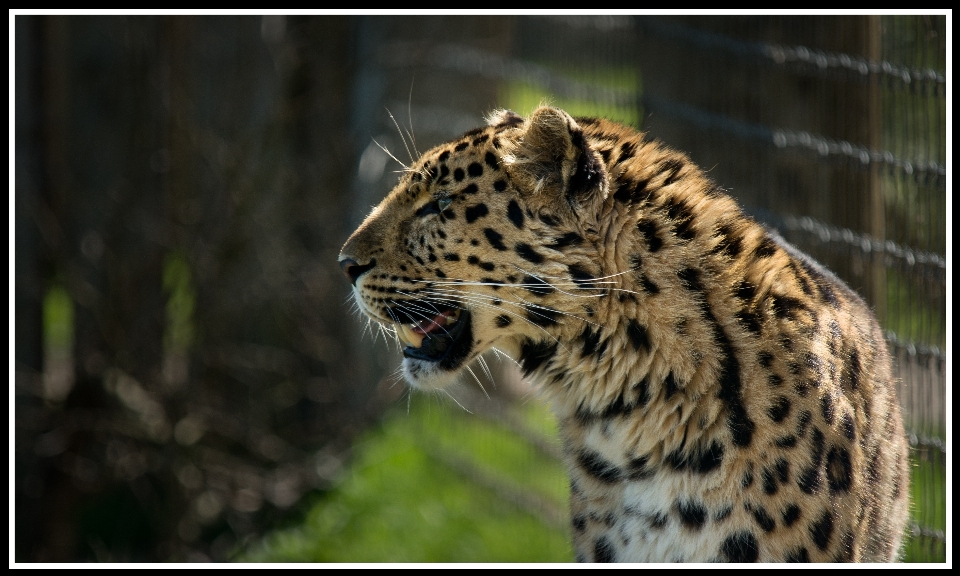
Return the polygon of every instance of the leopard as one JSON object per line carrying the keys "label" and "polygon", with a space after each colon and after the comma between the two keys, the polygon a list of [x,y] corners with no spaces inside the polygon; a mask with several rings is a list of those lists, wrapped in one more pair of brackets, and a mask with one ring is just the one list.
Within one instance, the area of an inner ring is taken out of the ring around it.
{"label": "leopard", "polygon": [[360,313],[396,336],[402,348],[402,373],[412,390],[447,391],[467,366],[491,348],[511,357],[555,415],[570,485],[570,533],[577,562],[885,562],[898,560],[910,506],[908,450],[891,358],[880,325],[868,305],[838,277],[749,215],[685,155],[632,127],[603,118],[574,117],[559,108],[542,104],[525,117],[506,109],[489,114],[486,124],[427,152],[400,173],[397,184],[345,242],[338,259]]}

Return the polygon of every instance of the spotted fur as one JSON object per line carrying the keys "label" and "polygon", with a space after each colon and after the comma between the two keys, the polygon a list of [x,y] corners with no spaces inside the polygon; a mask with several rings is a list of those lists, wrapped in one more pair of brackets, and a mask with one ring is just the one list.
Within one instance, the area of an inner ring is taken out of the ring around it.
{"label": "spotted fur", "polygon": [[572,118],[560,110],[543,106],[526,120],[508,111],[495,114],[487,125],[424,154],[348,240],[340,256],[361,311],[390,328],[426,326],[430,318],[449,324],[428,334],[423,348],[406,347],[403,372],[413,388],[443,389],[480,353],[494,347],[512,356],[551,404],[558,417],[571,484],[572,535],[578,560],[590,561],[889,561],[897,558],[908,510],[907,447],[888,354],[880,328],[864,301],[827,270],[748,217],[687,158],[627,127],[603,119]]}

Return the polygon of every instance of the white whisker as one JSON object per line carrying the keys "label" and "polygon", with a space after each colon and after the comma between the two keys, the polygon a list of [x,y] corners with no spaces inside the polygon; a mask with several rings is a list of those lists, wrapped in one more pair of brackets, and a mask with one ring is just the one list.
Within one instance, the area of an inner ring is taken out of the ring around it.
{"label": "white whisker", "polygon": [[410,171],[410,168],[398,159],[384,146],[379,143],[376,139],[372,139],[375,144],[379,147],[394,160],[403,167],[405,172]]}
{"label": "white whisker", "polygon": [[[434,318],[424,313],[409,308],[415,308],[417,307],[410,302],[405,302],[401,303],[391,299],[390,303],[402,309],[409,314],[412,314],[420,317],[432,323]],[[450,336],[449,331],[443,326],[437,326],[448,336]]]}
{"label": "white whisker", "polygon": [[[463,292],[457,291],[446,291],[456,293],[456,296],[470,302],[474,305],[483,307],[507,313],[524,321],[540,330],[566,351],[570,352],[556,337],[551,334],[543,327],[533,322],[528,318],[515,312],[480,301],[479,298],[487,298],[493,300],[498,300],[504,303],[520,307],[522,306],[519,304],[491,296],[475,293],[468,293],[472,296],[466,296]],[[540,317],[547,318],[547,316],[525,309],[525,311],[533,313]],[[448,294],[447,297],[453,296],[453,294]]]}
{"label": "white whisker", "polygon": [[[564,288],[560,288],[561,284],[548,282],[528,272],[524,272],[530,276],[539,279],[541,283],[532,284],[528,283],[473,282],[424,280],[413,280],[417,282],[427,283],[436,286],[486,286],[519,289],[536,292],[537,289],[543,290],[545,287],[549,287],[565,295],[576,298],[598,298],[606,296],[608,292],[621,292],[633,294],[642,294],[641,292],[609,286],[583,286],[574,281],[563,279]],[[585,279],[580,283],[589,284],[603,284],[616,285],[613,281]],[[572,294],[568,290],[586,290],[598,292],[593,294]]]}
{"label": "white whisker", "polygon": [[[417,301],[418,297],[413,294],[399,290],[397,290],[397,293],[407,296]],[[442,312],[431,304],[430,302],[425,302],[426,304],[431,306],[437,314],[442,314]]]}
{"label": "white whisker", "polygon": [[387,389],[391,389],[396,385],[404,380],[402,370],[402,366],[400,366],[392,372],[389,376],[393,381]]}
{"label": "white whisker", "polygon": [[491,384],[496,388],[496,383],[494,378],[483,356],[478,356],[477,359],[478,363],[481,367]]}
{"label": "white whisker", "polygon": [[514,363],[517,367],[521,367],[521,364],[516,360],[512,358],[512,357],[501,350],[495,347],[491,347],[491,351],[492,349],[499,359],[506,359]]}
{"label": "white whisker", "polygon": [[416,145],[412,121],[412,94],[414,82],[414,79],[411,79],[411,84],[408,97],[408,119],[409,129],[408,133],[410,137],[414,150],[419,158],[421,155],[418,150]]}
{"label": "white whisker", "polygon": [[389,109],[386,109],[387,112],[391,120],[392,120],[396,127],[407,152],[411,160],[411,163],[415,162],[415,159],[408,145],[402,129],[400,127],[398,123]]}
{"label": "white whisker", "polygon": [[[584,282],[593,282],[599,280],[604,280],[630,273],[639,269],[635,267],[630,269],[605,276],[595,277],[588,279],[584,279]],[[516,269],[526,274],[539,279],[541,277],[520,267],[515,264],[510,264]],[[567,280],[566,278],[548,275],[544,277]]]}
{"label": "white whisker", "polygon": [[448,390],[442,388],[438,390],[444,393],[454,401],[459,407],[470,414],[474,414],[462,405]]}
{"label": "white whisker", "polygon": [[[483,297],[520,307],[524,307],[527,312],[531,312],[543,318],[548,318],[548,316],[534,312],[529,307],[537,308],[554,312],[573,318],[594,326],[599,326],[599,324],[578,316],[577,315],[534,303],[518,296],[516,298],[524,304],[519,304],[503,298],[471,292],[469,294],[479,297]],[[520,317],[529,322],[529,319]],[[459,291],[448,291],[451,292],[461,292]],[[505,310],[503,311],[510,312]]]}
{"label": "white whisker", "polygon": [[464,366],[465,369],[471,374],[478,384],[486,397],[489,401],[490,398],[482,384],[480,380],[477,376],[469,366]]}

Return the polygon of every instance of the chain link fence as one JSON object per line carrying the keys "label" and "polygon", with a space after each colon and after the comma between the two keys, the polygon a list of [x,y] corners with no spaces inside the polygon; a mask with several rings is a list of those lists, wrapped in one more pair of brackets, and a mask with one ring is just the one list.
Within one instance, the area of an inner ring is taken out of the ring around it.
{"label": "chain link fence", "polygon": [[[736,17],[554,16],[509,18],[418,18],[415,26],[394,19],[370,20],[369,72],[381,90],[362,129],[395,153],[404,152],[402,130],[412,130],[423,150],[481,122],[483,113],[497,107],[512,107],[524,114],[544,100],[577,114],[602,115],[626,121],[688,154],[753,215],[834,271],[869,301],[884,327],[898,369],[900,396],[916,463],[912,548],[917,559],[945,559],[946,389],[946,25],[944,16],[824,17]],[[375,171],[361,160],[355,223],[396,178],[386,167],[395,162],[383,156]],[[367,154],[381,156],[372,143]]]}

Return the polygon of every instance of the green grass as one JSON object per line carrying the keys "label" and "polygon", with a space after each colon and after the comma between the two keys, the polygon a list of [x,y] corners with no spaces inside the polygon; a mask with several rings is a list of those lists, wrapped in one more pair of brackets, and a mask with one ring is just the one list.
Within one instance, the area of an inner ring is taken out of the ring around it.
{"label": "green grass", "polygon": [[924,345],[932,345],[944,349],[946,342],[946,323],[945,298],[942,294],[937,296],[923,292],[923,287],[917,282],[913,282],[895,269],[889,268],[886,272],[886,317],[883,322],[884,328],[894,332],[902,339]]}
{"label": "green grass", "polygon": [[[946,476],[945,465],[941,462],[917,459],[912,466],[911,490],[913,519],[923,527],[945,532],[947,503],[946,496]],[[904,562],[946,562],[945,544],[928,538],[911,537],[906,540],[903,557]]]}
{"label": "green grass", "polygon": [[[417,397],[410,412],[398,410],[356,444],[353,462],[337,488],[321,497],[298,527],[274,532],[238,559],[255,562],[568,562],[573,560],[567,529],[538,514],[524,510],[482,483],[474,482],[463,463],[509,487],[530,491],[557,507],[564,517],[567,513],[567,480],[560,464],[494,423],[464,412],[455,406],[437,406],[429,398]],[[524,418],[540,425],[549,418],[540,407],[525,409]]]}

